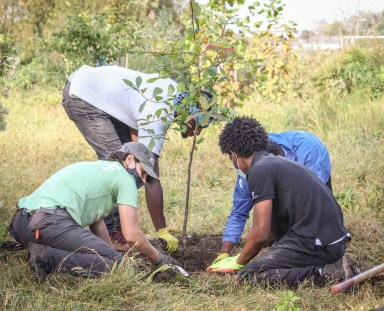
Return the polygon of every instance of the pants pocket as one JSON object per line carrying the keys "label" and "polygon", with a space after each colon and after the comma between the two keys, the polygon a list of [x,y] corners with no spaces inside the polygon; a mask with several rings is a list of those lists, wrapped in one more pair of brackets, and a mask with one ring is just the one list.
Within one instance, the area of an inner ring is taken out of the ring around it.
{"label": "pants pocket", "polygon": [[39,211],[35,213],[30,220],[28,225],[28,229],[33,232],[37,230],[35,229],[42,229],[50,225],[54,224],[55,221],[53,215],[44,213],[44,212]]}

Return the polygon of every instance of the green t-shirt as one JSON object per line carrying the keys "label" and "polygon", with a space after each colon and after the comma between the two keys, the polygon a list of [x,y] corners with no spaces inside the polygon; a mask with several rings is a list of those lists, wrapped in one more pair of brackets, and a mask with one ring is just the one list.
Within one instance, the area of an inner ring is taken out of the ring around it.
{"label": "green t-shirt", "polygon": [[107,216],[120,204],[128,205],[137,208],[138,193],[134,179],[119,162],[100,161],[94,162],[81,162],[70,165],[57,172],[48,179],[36,190],[30,195],[19,200],[18,207],[30,210],[35,210],[41,207],[46,208],[65,208],[72,217],[74,221],[82,227],[88,226]]}

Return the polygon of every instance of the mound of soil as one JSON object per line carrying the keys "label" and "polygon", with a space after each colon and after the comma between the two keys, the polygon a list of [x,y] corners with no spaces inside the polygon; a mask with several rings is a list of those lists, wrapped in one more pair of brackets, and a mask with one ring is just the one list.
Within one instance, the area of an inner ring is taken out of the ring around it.
{"label": "mound of soil", "polygon": [[[179,243],[179,248],[177,252],[169,254],[171,256],[176,259],[182,264],[184,269],[189,272],[201,272],[205,270],[212,262],[218,255],[221,249],[222,241],[222,235],[213,235],[201,236],[193,235],[192,237],[187,239],[187,246],[185,250],[182,249],[182,242],[180,238]],[[151,242],[156,248],[161,249],[160,242],[152,240]]]}
{"label": "mound of soil", "polygon": [[[184,269],[190,272],[204,271],[212,262],[217,256],[221,249],[222,240],[222,236],[214,235],[201,237],[196,236],[191,238],[187,240],[187,246],[185,250],[182,250],[182,247],[172,256],[183,264]],[[183,245],[181,240],[179,245]]]}

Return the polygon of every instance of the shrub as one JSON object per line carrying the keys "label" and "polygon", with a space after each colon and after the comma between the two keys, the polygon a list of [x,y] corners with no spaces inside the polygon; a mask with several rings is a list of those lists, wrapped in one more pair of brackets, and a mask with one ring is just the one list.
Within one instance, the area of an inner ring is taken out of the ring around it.
{"label": "shrub", "polygon": [[384,93],[384,61],[381,56],[383,45],[378,43],[378,45],[369,47],[361,47],[354,46],[346,50],[341,51],[332,59],[324,64],[315,74],[313,78],[316,86],[323,90],[328,89],[334,89],[338,94],[358,92],[368,92],[371,98],[377,98],[380,94]]}

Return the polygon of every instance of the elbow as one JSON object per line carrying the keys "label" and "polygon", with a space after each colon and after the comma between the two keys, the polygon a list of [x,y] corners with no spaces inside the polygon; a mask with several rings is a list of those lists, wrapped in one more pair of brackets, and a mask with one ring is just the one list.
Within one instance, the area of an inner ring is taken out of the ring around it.
{"label": "elbow", "polygon": [[251,231],[250,233],[255,244],[262,246],[266,245],[272,238],[271,232],[266,231],[268,232]]}
{"label": "elbow", "polygon": [[138,243],[138,234],[134,231],[131,230],[123,232],[123,236],[126,241],[131,247]]}
{"label": "elbow", "polygon": [[263,246],[265,245],[271,240],[270,235],[264,235],[260,237],[259,236],[258,243],[258,244]]}

